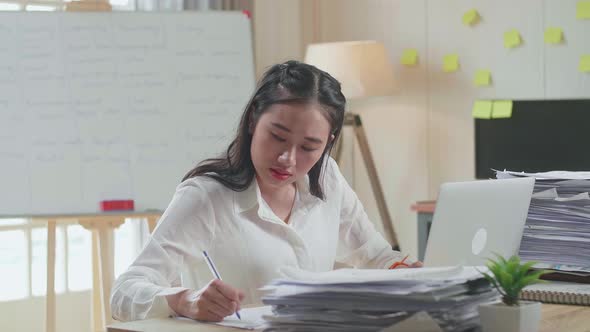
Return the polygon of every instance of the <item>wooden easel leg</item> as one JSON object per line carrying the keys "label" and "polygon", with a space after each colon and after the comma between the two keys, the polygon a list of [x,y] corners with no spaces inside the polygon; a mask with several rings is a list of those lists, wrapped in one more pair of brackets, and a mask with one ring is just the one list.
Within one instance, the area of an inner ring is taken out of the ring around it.
{"label": "wooden easel leg", "polygon": [[97,332],[103,332],[105,329],[105,324],[103,320],[103,311],[101,297],[101,277],[100,261],[99,234],[97,229],[92,229],[92,267],[93,273],[92,280],[93,278],[92,299],[92,331]]}
{"label": "wooden easel leg", "polygon": [[93,331],[98,332],[103,332],[109,324],[113,321],[110,306],[110,296],[112,285],[114,278],[114,229],[121,225],[125,221],[125,217],[116,217],[104,219],[94,217],[77,220],[86,229],[92,231],[92,251],[93,273],[92,307]]}
{"label": "wooden easel leg", "polygon": [[147,219],[148,225],[148,229],[150,234],[152,234],[156,226],[159,219],[159,217],[148,217]]}
{"label": "wooden easel leg", "polygon": [[397,238],[384,196],[384,195],[373,158],[370,149],[366,135],[359,115],[354,113],[354,119],[353,124],[356,138],[359,144],[360,151],[363,157],[363,160],[367,170],[374,196],[375,197],[379,212],[382,220],[383,228],[387,234],[388,240],[394,248],[399,249],[399,246]]}
{"label": "wooden easel leg", "polygon": [[56,309],[55,286],[55,263],[56,241],[56,220],[47,220],[47,285],[46,293],[46,332],[56,332]]}
{"label": "wooden easel leg", "polygon": [[103,226],[98,228],[99,234],[99,241],[100,265],[101,291],[104,324],[109,325],[112,321],[112,317],[110,307],[110,296],[114,274],[113,267],[114,269],[113,240],[113,229],[107,226]]}

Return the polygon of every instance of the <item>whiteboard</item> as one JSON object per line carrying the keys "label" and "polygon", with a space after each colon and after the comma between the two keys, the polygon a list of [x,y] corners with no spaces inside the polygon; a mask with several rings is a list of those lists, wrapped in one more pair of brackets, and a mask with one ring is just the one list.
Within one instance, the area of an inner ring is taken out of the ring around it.
{"label": "whiteboard", "polygon": [[255,84],[250,21],[244,14],[237,12],[121,13],[8,13],[0,13],[0,215],[68,214],[98,212],[101,199],[135,199],[135,210],[165,209],[183,175],[204,158],[220,156],[234,135],[241,114]]}

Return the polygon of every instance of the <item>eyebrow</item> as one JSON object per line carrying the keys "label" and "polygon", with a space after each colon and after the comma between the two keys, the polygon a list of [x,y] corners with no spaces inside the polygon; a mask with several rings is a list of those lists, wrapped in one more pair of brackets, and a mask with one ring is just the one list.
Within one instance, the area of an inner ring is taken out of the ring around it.
{"label": "eyebrow", "polygon": [[[291,133],[291,130],[288,128],[278,123],[274,122],[270,123],[275,127],[284,131]],[[322,143],[324,142],[320,139],[319,138],[306,136],[304,139],[310,141],[314,143]]]}

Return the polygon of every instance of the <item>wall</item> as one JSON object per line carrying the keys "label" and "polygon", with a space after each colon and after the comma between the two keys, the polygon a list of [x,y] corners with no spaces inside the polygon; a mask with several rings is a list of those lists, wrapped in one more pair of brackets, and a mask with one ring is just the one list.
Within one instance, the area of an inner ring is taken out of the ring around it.
{"label": "wall", "polygon": [[[300,22],[300,29],[272,30],[274,40],[290,40],[289,48],[273,50],[273,55],[258,59],[257,67],[291,57],[302,59],[306,43],[346,40],[373,39],[383,41],[390,53],[399,87],[395,95],[389,99],[355,106],[355,110],[362,114],[390,211],[403,249],[416,254],[416,217],[408,208],[416,200],[435,199],[440,183],[474,179],[474,154],[472,102],[479,98],[541,99],[548,98],[590,98],[590,75],[577,72],[580,54],[590,54],[590,21],[575,20],[575,0],[370,0],[309,0],[277,2],[273,5],[298,8],[289,13],[274,11],[272,17],[257,16],[257,29],[272,28],[271,22],[287,19],[292,23]],[[345,166],[344,173],[354,186],[373,220],[379,220],[366,175],[357,150],[351,152],[358,157],[352,171]],[[561,45],[546,45],[543,41],[543,31],[550,26],[562,27],[566,42]],[[510,50],[503,48],[503,32],[513,28],[519,29],[524,45]],[[478,88],[472,84],[475,69],[491,69],[493,83],[492,87]],[[460,58],[460,70],[454,73],[443,73],[441,69],[443,55],[456,52]],[[419,64],[414,68],[399,65],[402,50],[415,47],[419,53]],[[463,25],[461,19],[463,13],[475,7],[482,16],[481,22],[470,28]],[[263,38],[257,38],[257,53],[269,46]]]}
{"label": "wall", "polygon": [[[398,90],[394,96],[350,105],[350,109],[361,114],[383,189],[399,240],[403,250],[413,254],[417,253],[416,244],[415,215],[410,211],[410,205],[415,201],[427,198],[428,179],[427,174],[427,99],[426,88],[427,70],[423,64],[410,69],[398,65],[392,54],[401,52],[401,45],[411,45],[422,53],[426,51],[425,1],[360,1],[350,0],[316,1],[308,0],[296,1],[255,1],[256,6],[274,6],[273,10],[255,8],[255,44],[257,73],[270,64],[292,58],[302,60],[308,43],[315,42],[374,39],[383,41],[392,55],[398,80]],[[377,228],[383,230],[366,171],[357,143],[353,149],[345,150],[341,166],[342,171],[356,191]],[[299,22],[300,32],[291,28],[280,30],[274,29],[275,22],[285,20]],[[350,129],[343,134],[344,145],[349,148],[355,143]],[[275,47],[277,40],[289,40],[289,46],[284,48]],[[260,53],[273,47],[270,53]],[[393,34],[392,31],[406,32]]]}
{"label": "wall", "polygon": [[[392,56],[397,84],[397,90],[394,96],[351,105],[351,110],[361,114],[376,165],[400,244],[404,251],[415,253],[416,239],[415,215],[410,211],[410,205],[416,201],[427,197],[427,137],[426,133],[427,113],[427,68],[422,64],[414,68],[401,67],[393,55],[401,53],[403,45],[410,45],[421,53],[426,51],[426,30],[424,12],[425,8],[424,1],[379,1],[329,0],[322,1],[320,7],[319,42],[370,39],[382,41]],[[352,182],[370,217],[381,228],[379,215],[372,193],[369,180],[358,147],[355,146]]]}
{"label": "wall", "polygon": [[[507,99],[590,98],[590,75],[578,72],[578,62],[581,55],[590,53],[590,21],[575,20],[576,0],[531,0],[511,1],[507,0],[485,1],[454,0],[450,1],[427,1],[427,19],[428,61],[429,119],[428,125],[429,139],[429,197],[435,197],[439,185],[446,181],[474,179],[474,131],[471,107],[473,100],[480,98]],[[563,28],[566,42],[559,45],[548,45],[543,42],[544,29],[555,26]],[[459,53],[461,68],[457,73],[445,74],[440,70],[443,56],[449,53]],[[503,33],[510,29],[517,29],[522,36],[523,44],[515,49],[506,49],[503,45]],[[489,69],[492,75],[493,86],[482,88],[475,87],[472,82],[476,69]],[[461,24],[461,14],[474,7],[482,14],[482,21],[470,29]]]}
{"label": "wall", "polygon": [[281,1],[271,0],[254,0],[253,18],[254,56],[255,60],[256,76],[260,77],[265,70],[270,66],[276,63],[291,59],[301,59],[304,53],[304,49],[303,38],[304,30],[301,23],[303,7],[301,0],[285,0]]}

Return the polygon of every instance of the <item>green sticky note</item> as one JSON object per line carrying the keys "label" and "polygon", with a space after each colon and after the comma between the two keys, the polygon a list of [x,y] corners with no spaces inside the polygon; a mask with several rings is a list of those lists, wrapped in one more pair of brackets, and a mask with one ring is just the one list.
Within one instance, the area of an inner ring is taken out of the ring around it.
{"label": "green sticky note", "polygon": [[492,113],[492,101],[484,100],[479,100],[474,103],[473,107],[472,114],[474,118],[483,119],[491,119]]}
{"label": "green sticky note", "polygon": [[579,71],[582,72],[590,72],[590,55],[582,55],[580,59],[579,66]]}
{"label": "green sticky note", "polygon": [[513,48],[519,46],[522,42],[519,32],[515,29],[510,30],[504,33],[504,46],[507,48]]}
{"label": "green sticky note", "polygon": [[576,18],[579,19],[590,19],[590,1],[578,1],[576,8]]}
{"label": "green sticky note", "polygon": [[489,86],[491,83],[491,72],[488,70],[477,70],[477,71],[474,78],[474,84],[477,86]]}
{"label": "green sticky note", "polygon": [[544,39],[545,43],[550,44],[558,44],[562,42],[563,40],[563,33],[561,28],[551,27],[550,27],[545,30],[544,37]]}
{"label": "green sticky note", "polygon": [[402,55],[401,62],[404,65],[408,66],[412,66],[417,64],[418,57],[418,53],[416,49],[407,49],[405,50],[404,50]]}
{"label": "green sticky note", "polygon": [[492,118],[510,118],[512,114],[513,102],[510,100],[498,100],[493,102],[492,111]]}
{"label": "green sticky note", "polygon": [[462,21],[464,25],[470,26],[474,25],[479,22],[480,18],[480,16],[477,10],[473,9],[471,9],[464,14],[462,18]]}
{"label": "green sticky note", "polygon": [[443,71],[446,72],[453,72],[457,71],[459,67],[459,63],[458,56],[457,54],[448,54],[450,55],[445,55],[443,59]]}

